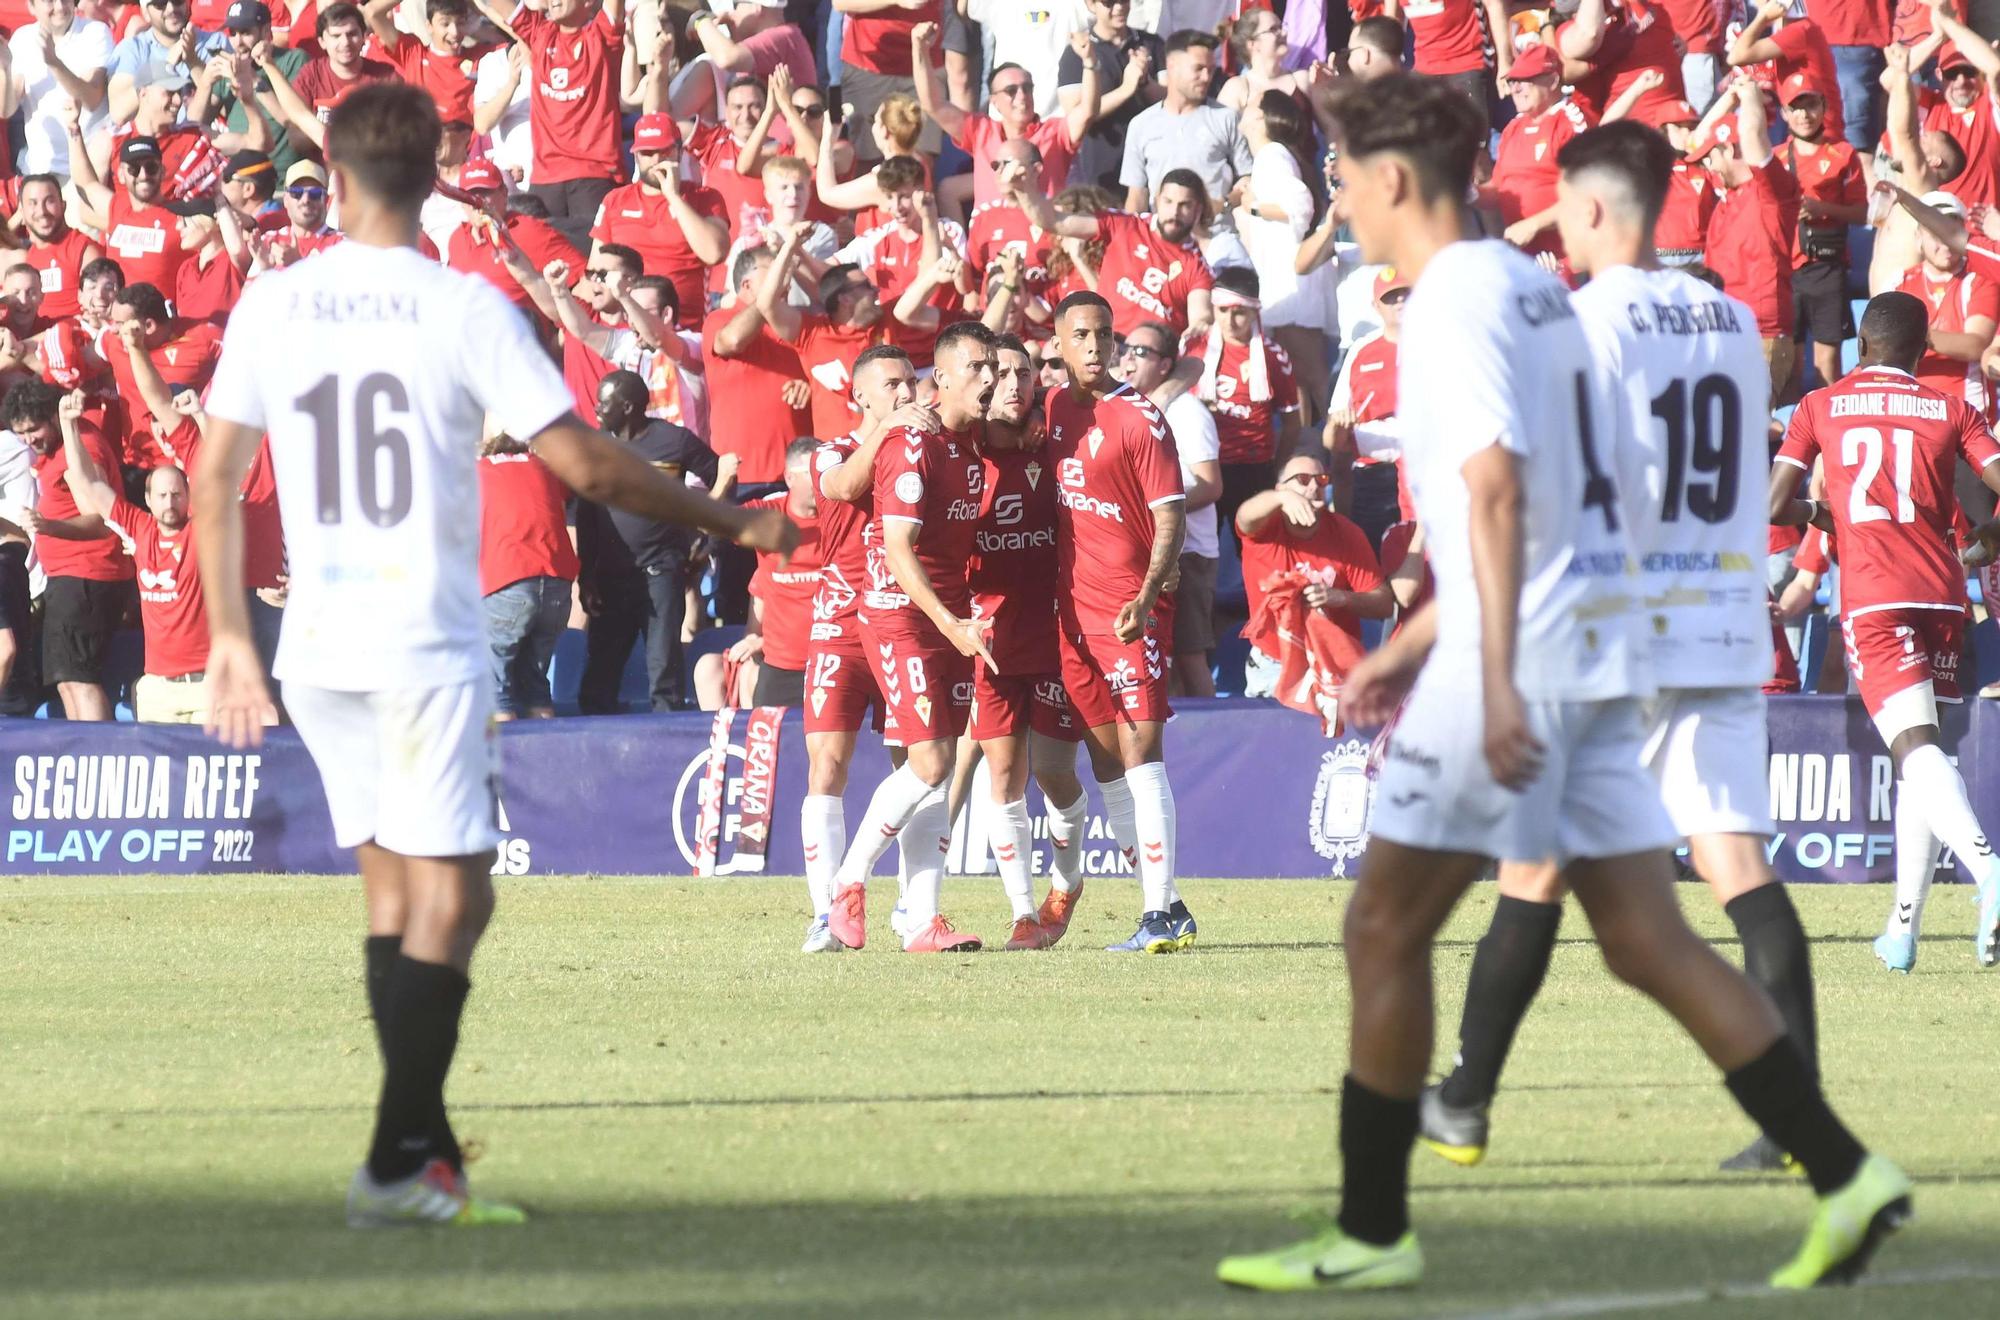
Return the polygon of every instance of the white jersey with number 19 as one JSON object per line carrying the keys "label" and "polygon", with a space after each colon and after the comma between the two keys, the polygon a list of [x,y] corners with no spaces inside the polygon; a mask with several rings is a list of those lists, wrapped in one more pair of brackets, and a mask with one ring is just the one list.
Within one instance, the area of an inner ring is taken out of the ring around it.
{"label": "white jersey with number 19", "polygon": [[573,409],[570,394],[524,318],[488,282],[437,266],[414,250],[346,242],[251,283],[230,318],[206,410],[211,416],[268,432],[285,532],[291,591],[275,671],[280,680],[348,692],[426,689],[484,678],[488,665],[477,567],[480,533],[477,457],[486,413],[511,435],[530,438]]}
{"label": "white jersey with number 19", "polygon": [[1766,583],[1769,381],[1754,314],[1745,305],[1680,271],[1622,266],[1598,273],[1572,297],[1598,365],[1618,403],[1605,450],[1615,458],[1622,501],[1644,594],[1642,616],[1656,679],[1662,688],[1762,687],[1773,666]]}

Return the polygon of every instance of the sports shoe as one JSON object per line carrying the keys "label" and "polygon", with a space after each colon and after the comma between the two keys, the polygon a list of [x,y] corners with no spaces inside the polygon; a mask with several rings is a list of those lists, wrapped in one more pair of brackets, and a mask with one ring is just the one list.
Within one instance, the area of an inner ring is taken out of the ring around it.
{"label": "sports shoe", "polygon": [[1293,1217],[1318,1230],[1313,1237],[1273,1252],[1224,1258],[1217,1267],[1217,1279],[1231,1286],[1268,1292],[1290,1292],[1323,1289],[1354,1291],[1412,1287],[1421,1280],[1424,1260],[1414,1232],[1406,1232],[1398,1242],[1386,1248],[1349,1238],[1325,1215],[1314,1212]]}
{"label": "sports shoe", "polygon": [[1719,1163],[1718,1170],[1729,1172],[1781,1172],[1795,1168],[1795,1160],[1765,1134],[1760,1133],[1747,1147]]}
{"label": "sports shoe", "polygon": [[1106,952],[1142,952],[1151,954],[1172,953],[1180,947],[1170,925],[1167,912],[1154,911],[1142,914],[1139,926],[1133,935],[1124,942],[1106,947]]}
{"label": "sports shoe", "polygon": [[1975,951],[1978,962],[1983,967],[1990,967],[2000,960],[2000,871],[1994,871],[1978,884],[1977,895],[1979,913],[1975,939]]}
{"label": "sports shoe", "polygon": [[1885,932],[1876,938],[1873,944],[1874,953],[1888,970],[1908,975],[1913,968],[1917,955],[1917,942],[1914,932],[1899,934]]}
{"label": "sports shoe", "polygon": [[1904,1172],[1882,1156],[1869,1155],[1849,1183],[1818,1200],[1813,1221],[1798,1254],[1769,1278],[1771,1288],[1800,1289],[1832,1283],[1850,1284],[1861,1275],[1881,1241],[1912,1219],[1912,1184]]}
{"label": "sports shoe", "polygon": [[920,926],[913,922],[908,911],[900,900],[890,913],[889,924],[892,931],[899,940],[906,941],[916,933]]}
{"label": "sports shoe", "polygon": [[472,1197],[464,1176],[443,1159],[432,1159],[414,1176],[387,1185],[375,1182],[365,1165],[356,1171],[347,1197],[346,1216],[350,1228],[371,1228],[439,1224],[462,1226],[511,1225],[526,1223],[527,1215],[519,1207]]}
{"label": "sports shoe", "polygon": [[1421,1093],[1419,1138],[1422,1144],[1446,1160],[1462,1167],[1471,1167],[1481,1162],[1486,1151],[1489,1133],[1488,1106],[1457,1107],[1447,1104],[1442,1097],[1442,1084],[1427,1085]]}
{"label": "sports shoe", "polygon": [[1033,951],[1047,949],[1054,941],[1050,934],[1032,917],[1019,917],[1014,921],[1011,935],[1004,947],[1006,951]]}
{"label": "sports shoe", "polygon": [[1193,946],[1196,941],[1197,928],[1195,920],[1185,902],[1177,899],[1171,905],[1168,914],[1170,928],[1176,938],[1176,945],[1179,950],[1186,950]]}
{"label": "sports shoe", "polygon": [[864,947],[866,935],[866,888],[859,882],[848,884],[837,891],[830,906],[827,920],[831,935],[847,948],[858,949]]}
{"label": "sports shoe", "polygon": [[835,953],[844,951],[848,948],[832,933],[828,918],[824,916],[817,916],[808,923],[806,938],[800,950],[805,953]]}
{"label": "sports shoe", "polygon": [[934,917],[904,942],[904,951],[912,953],[942,953],[979,951],[983,946],[981,939],[975,935],[957,932],[948,920],[941,915]]}
{"label": "sports shoe", "polygon": [[1047,947],[1052,947],[1063,938],[1079,904],[1084,886],[1080,881],[1075,890],[1068,892],[1052,887],[1041,903],[1035,920],[1047,934]]}

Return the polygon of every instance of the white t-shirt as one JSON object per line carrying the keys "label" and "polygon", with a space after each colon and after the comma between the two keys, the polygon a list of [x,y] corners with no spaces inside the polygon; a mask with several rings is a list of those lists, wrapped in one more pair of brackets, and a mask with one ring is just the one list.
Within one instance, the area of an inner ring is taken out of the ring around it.
{"label": "white t-shirt", "polygon": [[[1068,48],[1070,33],[1089,29],[1094,21],[1083,0],[1048,0],[1034,4],[1023,4],[1018,0],[966,0],[965,13],[970,20],[982,24],[994,47],[989,69],[1008,63],[1020,64],[1034,79],[1036,113],[1045,117],[1059,112],[1058,90],[1060,56]],[[1100,84],[1103,94],[1114,89]]]}
{"label": "white t-shirt", "polygon": [[[486,156],[503,170],[519,171],[519,180],[524,185],[532,182],[532,137],[529,123],[531,79],[525,71],[518,82],[510,103],[488,135],[491,146]],[[503,45],[483,56],[477,66],[474,93],[474,106],[491,99],[506,82],[509,73],[507,50]]]}
{"label": "white t-shirt", "polygon": [[1427,664],[1477,683],[1480,668],[1481,618],[1469,531],[1469,491],[1461,472],[1468,460],[1496,443],[1519,458],[1523,547],[1515,680],[1528,701],[1589,701],[1648,694],[1650,683],[1643,648],[1636,644],[1630,564],[1615,480],[1613,403],[1592,360],[1584,333],[1564,287],[1516,249],[1499,241],[1463,241],[1443,249],[1427,264],[1408,299],[1399,350],[1399,414],[1403,422],[1404,464],[1436,582],[1438,635]]}
{"label": "white t-shirt", "polygon": [[1597,275],[1571,298],[1608,386],[1619,400],[1614,443],[1622,499],[1644,595],[1643,619],[1656,678],[1662,687],[1761,686],[1771,674],[1772,658],[1766,587],[1769,381],[1754,313],[1745,305],[1676,269],[1647,271],[1624,265]]}
{"label": "white t-shirt", "polygon": [[[66,177],[71,173],[63,113],[71,101],[45,63],[40,28],[32,23],[15,31],[8,41],[14,75],[23,81],[22,111],[24,118],[21,173],[53,173]],[[60,61],[77,77],[87,79],[109,62],[115,44],[108,25],[78,16],[54,44]],[[86,141],[105,121],[104,103],[84,113],[81,126]]]}
{"label": "white t-shirt", "polygon": [[[1176,443],[1184,486],[1192,487],[1194,463],[1219,460],[1219,439],[1213,416],[1192,390],[1177,397],[1162,410]],[[1212,503],[1200,509],[1190,509],[1187,513],[1183,552],[1211,559],[1218,559],[1220,551],[1216,505]]]}
{"label": "white t-shirt", "polygon": [[285,532],[291,591],[275,671],[280,679],[346,692],[423,689],[486,679],[489,661],[478,573],[480,518],[476,462],[486,413],[510,435],[531,438],[574,408],[569,392],[522,315],[484,280],[439,266],[411,248],[384,249],[349,240],[249,284],[231,316],[207,405],[211,415],[268,432]]}

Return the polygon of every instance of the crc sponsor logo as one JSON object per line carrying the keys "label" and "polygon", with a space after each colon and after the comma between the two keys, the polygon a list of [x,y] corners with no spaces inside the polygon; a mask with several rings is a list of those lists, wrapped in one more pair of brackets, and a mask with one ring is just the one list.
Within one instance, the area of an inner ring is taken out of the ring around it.
{"label": "crc sponsor logo", "polygon": [[1348,865],[1364,853],[1368,840],[1368,821],[1375,788],[1367,772],[1368,745],[1358,739],[1349,739],[1322,755],[1309,814],[1308,835],[1315,852],[1333,863],[1333,876],[1346,876]]}

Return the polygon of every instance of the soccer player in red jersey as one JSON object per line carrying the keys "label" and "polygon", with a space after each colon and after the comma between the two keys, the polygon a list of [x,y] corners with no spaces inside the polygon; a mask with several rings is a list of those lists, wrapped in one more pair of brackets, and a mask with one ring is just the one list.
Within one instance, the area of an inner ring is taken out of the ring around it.
{"label": "soccer player in red jersey", "polygon": [[[1959,459],[1971,464],[1987,487],[2000,493],[2000,449],[1984,421],[1962,398],[1947,396],[1918,382],[1913,374],[1926,345],[1929,324],[1922,300],[1894,290],[1871,300],[1860,325],[1860,366],[1838,384],[1808,394],[1796,409],[1773,469],[1770,494],[1771,522],[1782,525],[1813,523],[1837,537],[1842,562],[1842,622],[1850,672],[1897,768],[1895,907],[1874,951],[1891,970],[1908,972],[1914,963],[1919,925],[1940,838],[1978,885],[1979,918],[1974,948],[1981,966],[2000,962],[2000,863],[1969,801],[1963,780],[1940,744],[1938,702],[1960,702],[1958,670],[1966,621],[1965,572],[1953,550],[1954,477]],[[2000,540],[2000,523],[1980,526],[1968,557],[1989,559]],[[1821,465],[1827,502],[1795,497],[1816,458]]]}
{"label": "soccer player in red jersey", "polygon": [[[1056,474],[1045,449],[1035,383],[1037,363],[1019,338],[1002,335],[996,351],[996,385],[984,432],[985,483],[968,577],[974,615],[994,622],[989,646],[996,664],[975,660],[970,735],[986,761],[995,809],[990,841],[1015,920],[1007,950],[1048,948],[1063,938],[1079,900],[1083,884],[1075,844],[1088,807],[1073,767],[1081,733],[1062,682],[1057,623]],[[1044,795],[1054,855],[1051,890],[1038,909],[1031,888],[1032,835],[1025,792],[1031,767]]]}
{"label": "soccer player in red jersey", "polygon": [[1167,589],[1180,557],[1185,533],[1185,500],[1176,451],[1164,417],[1153,404],[1111,376],[1114,346],[1112,307],[1096,293],[1078,292],[1065,297],[1056,310],[1056,344],[1067,369],[1070,385],[1048,398],[1048,451],[1059,481],[1057,533],[1062,669],[1114,832],[1137,866],[1144,906],[1136,933],[1113,951],[1170,952],[1193,944],[1196,926],[1175,885],[1176,811],[1163,760],[1173,603]]}
{"label": "soccer player in red jersey", "polygon": [[[865,647],[907,755],[907,762],[879,785],[836,876],[829,928],[842,943],[858,949],[865,942],[866,880],[876,860],[928,800],[944,799],[972,694],[971,658],[994,662],[986,642],[993,622],[973,616],[966,575],[986,477],[977,434],[995,391],[993,334],[978,322],[958,322],[939,333],[935,350],[936,428],[895,426],[884,437],[873,465],[875,513],[869,529],[868,580],[859,611]],[[941,864],[912,871],[904,896],[904,950],[911,952],[963,952],[981,947],[978,937],[957,932],[937,909]]]}

